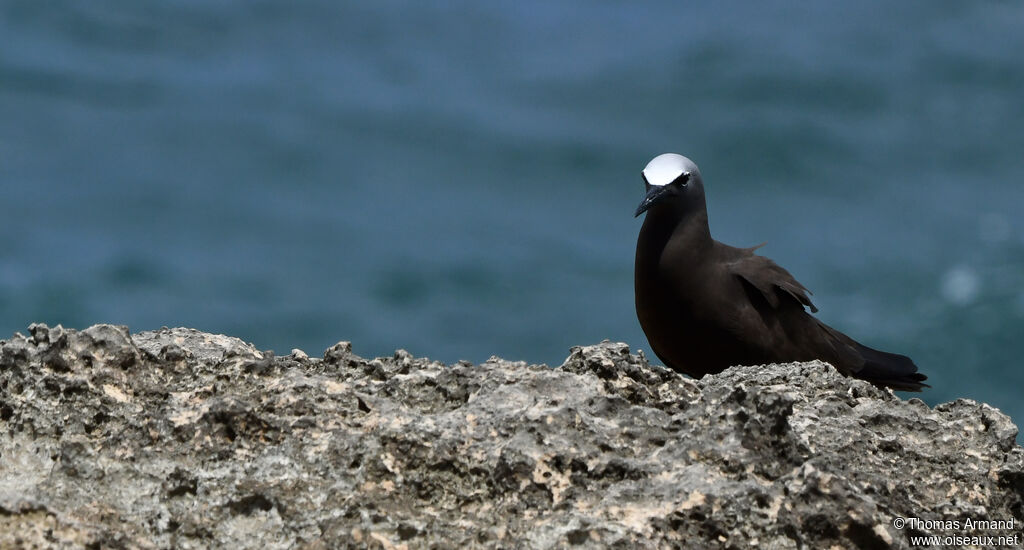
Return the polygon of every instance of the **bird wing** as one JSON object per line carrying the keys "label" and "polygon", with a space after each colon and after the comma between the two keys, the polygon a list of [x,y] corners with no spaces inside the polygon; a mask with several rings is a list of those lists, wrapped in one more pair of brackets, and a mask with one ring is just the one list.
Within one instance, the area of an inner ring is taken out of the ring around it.
{"label": "bird wing", "polygon": [[[761,295],[772,312],[771,316],[781,322],[782,340],[788,341],[811,356],[827,360],[848,376],[862,369],[864,360],[855,348],[856,342],[804,312],[804,306],[814,312],[818,312],[809,297],[810,292],[787,271],[769,258],[755,255],[752,248],[739,250],[736,258],[728,264],[730,271],[744,284]],[[792,308],[798,307],[801,315],[794,317]],[[752,303],[755,310],[764,307]],[[762,318],[769,311],[761,311]],[[790,306],[783,309],[784,302]]]}
{"label": "bird wing", "polygon": [[753,254],[753,249],[745,249],[740,257],[728,263],[729,271],[759,291],[773,308],[778,309],[784,296],[788,296],[803,306],[809,307],[813,313],[818,311],[808,296],[811,292],[800,283],[786,270],[768,258]]}
{"label": "bird wing", "polygon": [[[762,295],[766,301],[752,305],[763,317],[768,316],[780,324],[785,335],[782,340],[790,340],[793,345],[812,356],[829,362],[841,372],[878,384],[905,391],[918,391],[929,386],[923,382],[928,378],[920,373],[911,359],[902,355],[884,352],[867,347],[809,315],[803,309],[804,305],[816,313],[817,309],[807,296],[811,293],[787,271],[768,258],[755,255],[752,249],[734,249],[733,258],[726,262],[727,267],[754,295]],[[756,334],[779,334],[771,331],[765,332],[751,331]],[[785,301],[790,307],[782,307]],[[778,338],[772,345],[778,346]]]}

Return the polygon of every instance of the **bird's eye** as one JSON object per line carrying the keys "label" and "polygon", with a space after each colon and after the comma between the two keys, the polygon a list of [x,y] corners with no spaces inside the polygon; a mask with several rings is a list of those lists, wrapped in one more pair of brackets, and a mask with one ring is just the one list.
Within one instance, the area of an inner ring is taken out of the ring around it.
{"label": "bird's eye", "polygon": [[686,172],[677,177],[672,183],[677,186],[681,187],[685,186],[688,182],[690,177],[690,173]]}

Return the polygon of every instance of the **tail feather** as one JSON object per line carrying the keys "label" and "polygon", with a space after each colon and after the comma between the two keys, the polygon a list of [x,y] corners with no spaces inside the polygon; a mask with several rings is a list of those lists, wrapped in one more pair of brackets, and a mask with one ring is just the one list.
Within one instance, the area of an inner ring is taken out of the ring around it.
{"label": "tail feather", "polygon": [[918,371],[917,367],[909,357],[903,355],[883,352],[857,343],[857,350],[865,361],[863,367],[853,375],[857,377],[875,384],[886,386],[896,390],[920,392],[923,388],[930,386],[922,382],[928,378]]}

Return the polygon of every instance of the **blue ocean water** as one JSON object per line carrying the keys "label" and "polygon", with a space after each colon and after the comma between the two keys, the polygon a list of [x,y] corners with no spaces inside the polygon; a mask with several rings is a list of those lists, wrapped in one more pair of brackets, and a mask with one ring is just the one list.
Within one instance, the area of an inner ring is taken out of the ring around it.
{"label": "blue ocean water", "polygon": [[282,354],[297,346],[315,355],[338,340],[351,340],[361,356],[387,355],[399,347],[446,362],[502,357],[559,365],[572,345],[614,339],[649,350],[632,308],[632,260],[639,221],[630,216],[643,194],[639,171],[655,153],[678,151],[698,161],[706,180],[712,233],[737,247],[768,242],[760,252],[778,261],[813,291],[822,319],[869,345],[912,356],[935,386],[923,396],[932,404],[963,396],[983,400],[1024,421],[1024,286],[1024,7],[1017,3],[928,1],[798,5],[729,2],[687,7],[674,2],[483,3],[194,1],[53,3],[13,0],[0,6],[0,336],[38,321],[80,328],[99,321],[126,324],[136,331],[179,325],[235,335]]}

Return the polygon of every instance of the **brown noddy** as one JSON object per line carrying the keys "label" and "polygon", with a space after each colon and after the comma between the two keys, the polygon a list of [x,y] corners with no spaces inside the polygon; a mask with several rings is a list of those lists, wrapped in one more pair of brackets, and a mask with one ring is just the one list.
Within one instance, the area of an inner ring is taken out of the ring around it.
{"label": "brown noddy", "polygon": [[654,352],[670,368],[697,378],[732,366],[816,360],[829,362],[843,374],[899,390],[922,391],[926,379],[909,357],[868,348],[817,319],[805,310],[818,311],[809,298],[810,292],[783,268],[768,258],[754,254],[755,248],[737,248],[715,241],[710,234],[702,177],[696,164],[682,155],[667,153],[652,159],[642,173],[647,193],[634,215],[646,214],[638,239],[635,263],[635,296],[638,319]]}

